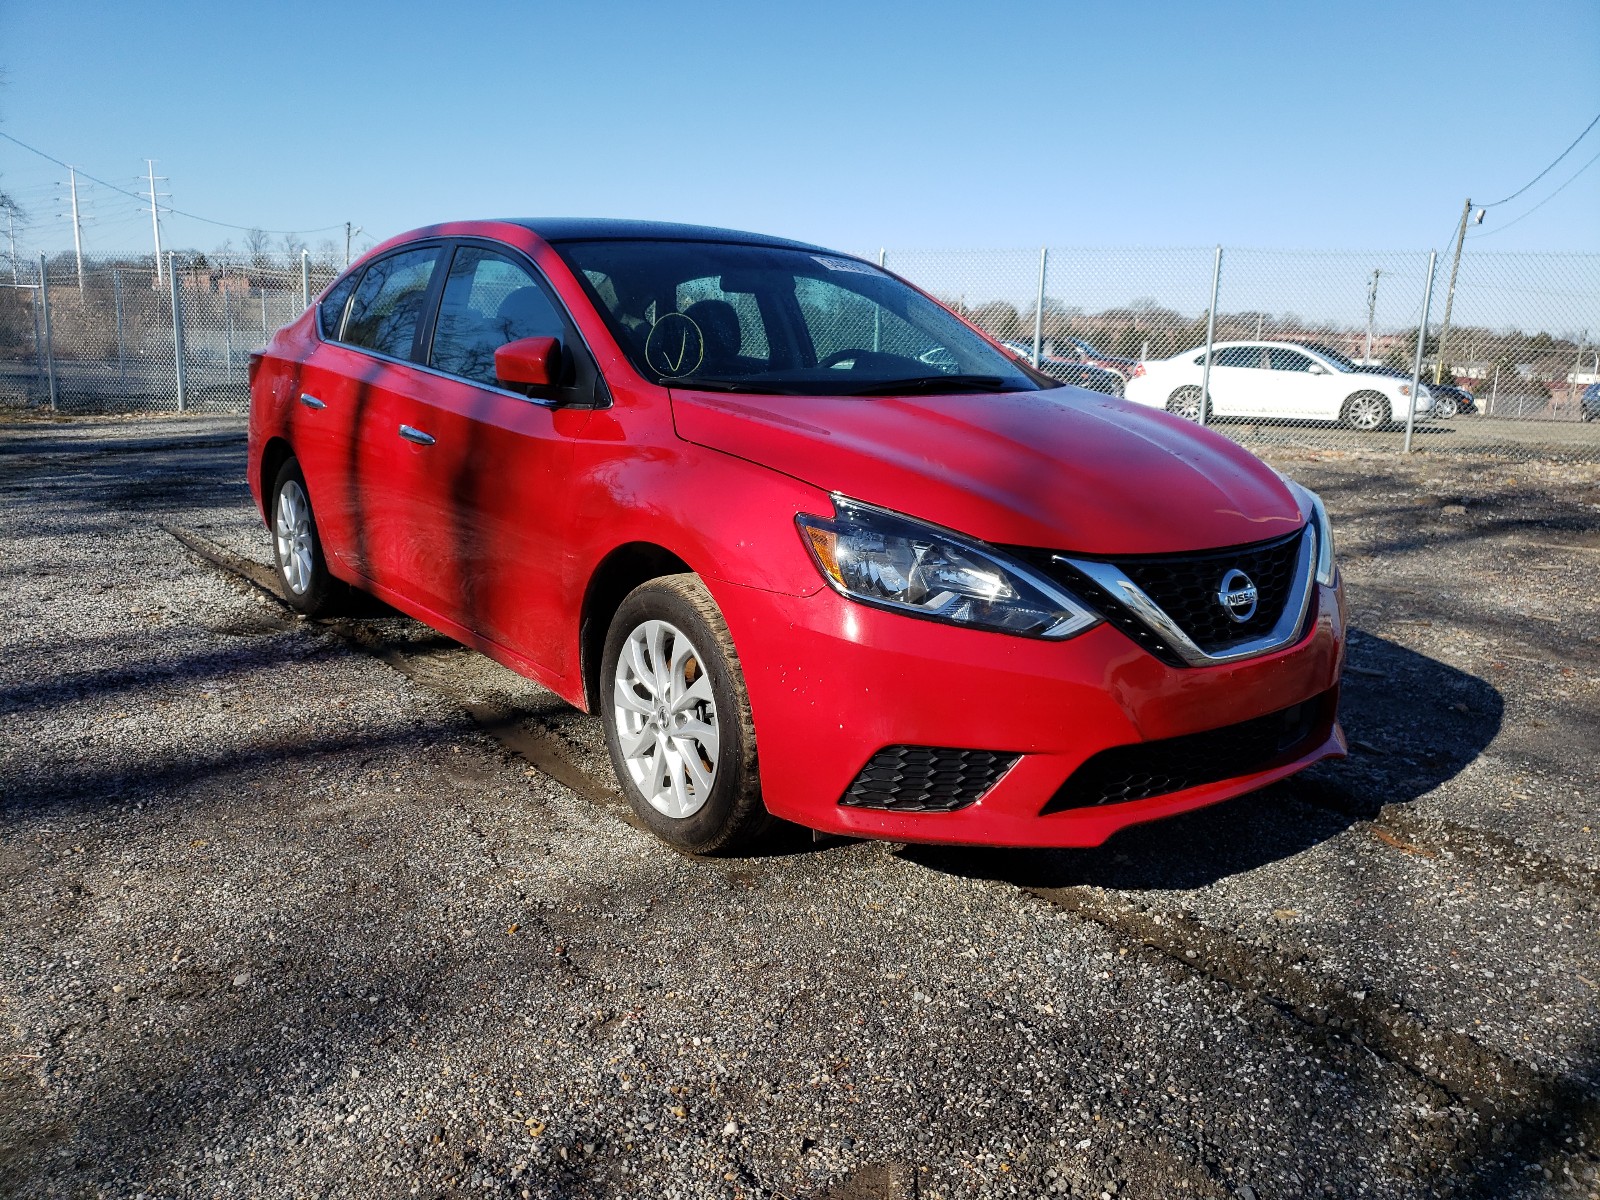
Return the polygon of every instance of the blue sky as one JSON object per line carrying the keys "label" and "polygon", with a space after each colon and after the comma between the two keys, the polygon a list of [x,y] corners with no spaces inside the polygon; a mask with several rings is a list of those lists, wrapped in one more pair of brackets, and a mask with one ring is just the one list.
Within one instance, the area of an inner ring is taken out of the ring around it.
{"label": "blue sky", "polygon": [[[441,218],[502,215],[634,215],[752,228],[849,248],[1236,244],[1266,247],[1443,248],[1465,196],[1491,201],[1516,189],[1550,161],[1600,109],[1600,5],[1591,0],[1322,5],[810,2],[803,4],[486,3],[85,3],[37,0],[0,5],[0,130],[130,189],[151,156],[175,207],[237,225],[306,231],[351,220],[377,238]],[[1600,163],[1515,226],[1509,224],[1600,151],[1600,128],[1526,196],[1491,211],[1481,249],[1600,250]],[[0,183],[31,211],[27,250],[70,247],[61,169],[0,141]],[[150,222],[133,200],[86,185],[86,249],[144,249]],[[168,245],[209,249],[237,233],[172,215],[163,222]]]}

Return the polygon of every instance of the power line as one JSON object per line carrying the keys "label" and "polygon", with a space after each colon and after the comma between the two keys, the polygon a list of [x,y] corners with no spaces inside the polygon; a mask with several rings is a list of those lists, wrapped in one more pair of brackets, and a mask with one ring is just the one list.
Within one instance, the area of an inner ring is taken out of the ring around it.
{"label": "power line", "polygon": [[1562,153],[1529,182],[1506,198],[1481,206],[1486,208],[1505,203],[1525,192],[1541,179],[1575,148],[1600,121],[1600,114],[1597,115]]}
{"label": "power line", "polygon": [[1472,235],[1472,240],[1490,236],[1509,228],[1531,215],[1561,192],[1598,161],[1600,161],[1600,153],[1597,153],[1564,182],[1537,204],[1507,223],[1482,233]]}
{"label": "power line", "polygon": [[[211,225],[247,232],[258,228],[253,226],[243,226],[215,220],[166,206],[166,212]],[[0,137],[61,167],[70,167],[67,163],[0,130]],[[83,177],[103,186],[139,201],[142,205],[148,202],[147,198],[83,172]],[[313,233],[330,231],[344,227],[342,223],[310,229],[288,230],[259,230],[264,233],[281,234]]]}

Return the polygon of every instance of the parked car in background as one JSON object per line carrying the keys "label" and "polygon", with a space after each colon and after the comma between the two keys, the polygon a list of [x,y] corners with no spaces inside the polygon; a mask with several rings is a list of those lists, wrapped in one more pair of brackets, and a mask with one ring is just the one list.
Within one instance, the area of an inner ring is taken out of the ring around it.
{"label": "parked car in background", "polygon": [[1478,412],[1475,395],[1469,390],[1453,384],[1432,384],[1427,385],[1434,398],[1433,416],[1442,419],[1461,414],[1472,414]]}
{"label": "parked car in background", "polygon": [[1039,371],[1065,383],[1115,396],[1123,396],[1126,380],[1120,372],[1078,360],[1053,357],[1041,360]]}
{"label": "parked car in background", "polygon": [[[1041,359],[1037,369],[1047,375],[1071,385],[1116,396],[1122,396],[1127,377],[1120,372],[1087,362],[1075,356],[1050,355]],[[1019,361],[1031,367],[1033,349],[1031,343],[1008,340],[999,344]]]}
{"label": "parked car in background", "polygon": [[1069,338],[1058,346],[1058,353],[1063,353],[1069,349],[1075,350],[1080,361],[1107,369],[1116,371],[1126,379],[1137,364],[1137,360],[1103,353],[1085,340],[1077,338]]}
{"label": "parked car in background", "polygon": [[[1454,384],[1427,384],[1428,389],[1434,398],[1432,416],[1437,419],[1449,418],[1460,413],[1477,413],[1476,399],[1471,391]],[[1412,374],[1399,368],[1382,365],[1357,363],[1357,369],[1363,372],[1383,375],[1397,379],[1410,380]]]}
{"label": "parked car in background", "polygon": [[1581,418],[1585,421],[1592,421],[1600,418],[1600,381],[1587,386],[1582,394],[1580,405]]}
{"label": "parked car in background", "polygon": [[[1078,338],[1050,339],[1047,344],[1054,351],[1041,356],[1040,370],[1044,370],[1047,361],[1064,365],[1075,364],[1113,373],[1124,384],[1136,365],[1136,360],[1103,355],[1088,343]],[[1012,339],[1001,342],[1004,347],[1031,364],[1033,351],[1032,342]],[[1078,381],[1092,379],[1103,385],[1110,381],[1086,372],[1071,372],[1076,378],[1060,373],[1057,369],[1055,377],[1084,386],[1092,386]],[[1120,383],[1117,390],[1108,394],[1122,395]],[[1094,390],[1107,391],[1107,386],[1095,386]]]}
{"label": "parked car in background", "polygon": [[[1406,419],[1412,402],[1411,383],[1364,368],[1331,348],[1297,342],[1237,341],[1214,345],[1210,374],[1211,416],[1261,419],[1339,421],[1356,430],[1373,430]],[[1198,421],[1201,411],[1201,390],[1206,354],[1203,346],[1170,358],[1138,364],[1124,391],[1127,399]],[[1429,388],[1420,385],[1415,398],[1417,419],[1430,416],[1433,402]]]}
{"label": "parked car in background", "polygon": [[1018,363],[936,301],[870,262],[802,243],[717,229],[646,222],[569,220],[451,222],[399,236],[370,251],[252,359],[247,472],[287,602],[306,614],[325,610],[353,585],[537,681],[599,719],[621,789],[646,828],[690,853],[728,852],[751,842],[773,816],[823,831],[904,841],[1049,846],[1098,845],[1117,830],[1237,796],[1345,751],[1336,711],[1347,619],[1324,505],[1227,438],[1107,397],[1072,391]]}

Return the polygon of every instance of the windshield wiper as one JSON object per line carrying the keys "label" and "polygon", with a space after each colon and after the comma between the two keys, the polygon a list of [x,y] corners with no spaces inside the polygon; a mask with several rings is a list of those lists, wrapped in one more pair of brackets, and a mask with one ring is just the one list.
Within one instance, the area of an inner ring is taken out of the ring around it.
{"label": "windshield wiper", "polygon": [[770,389],[755,386],[747,382],[716,379],[700,379],[684,377],[662,379],[661,384],[669,388],[677,388],[715,392],[756,393],[768,393]]}
{"label": "windshield wiper", "polygon": [[884,381],[849,390],[840,390],[842,395],[863,396],[895,395],[913,393],[948,392],[953,393],[987,391],[992,392],[1015,390],[1014,382],[997,375],[959,374],[940,374]]}

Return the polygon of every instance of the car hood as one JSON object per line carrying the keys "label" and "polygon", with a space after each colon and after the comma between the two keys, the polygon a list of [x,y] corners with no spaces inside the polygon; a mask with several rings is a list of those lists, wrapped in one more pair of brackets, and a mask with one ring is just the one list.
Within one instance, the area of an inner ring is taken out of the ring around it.
{"label": "car hood", "polygon": [[[1410,376],[1401,377],[1358,370],[1354,372],[1349,372],[1360,386],[1364,386],[1395,391],[1402,387],[1410,387]],[[1419,382],[1419,394],[1428,394],[1428,385]]]}
{"label": "car hood", "polygon": [[1303,522],[1296,500],[1274,471],[1229,440],[1169,415],[1075,387],[1006,394],[870,398],[767,396],[671,390],[677,434],[689,442],[743,458],[827,490],[952,528],[989,542],[1107,555],[1166,553],[1249,543],[1291,532]]}

